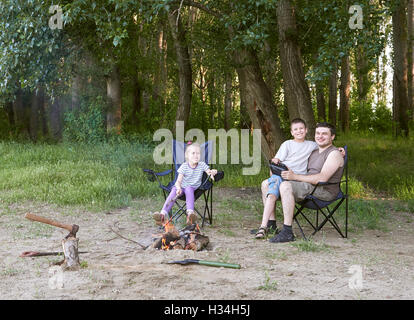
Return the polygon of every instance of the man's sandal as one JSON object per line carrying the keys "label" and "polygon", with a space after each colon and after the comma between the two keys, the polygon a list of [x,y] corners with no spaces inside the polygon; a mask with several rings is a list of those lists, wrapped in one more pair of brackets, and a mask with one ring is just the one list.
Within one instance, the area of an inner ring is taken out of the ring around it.
{"label": "man's sandal", "polygon": [[262,239],[266,237],[268,232],[268,229],[264,227],[260,227],[256,233],[255,238],[258,239]]}

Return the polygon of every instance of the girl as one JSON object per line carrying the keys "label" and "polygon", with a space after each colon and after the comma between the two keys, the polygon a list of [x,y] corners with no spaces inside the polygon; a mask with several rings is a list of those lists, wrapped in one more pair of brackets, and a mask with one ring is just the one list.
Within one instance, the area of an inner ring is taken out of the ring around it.
{"label": "girl", "polygon": [[174,204],[176,197],[178,197],[184,192],[186,198],[187,216],[187,225],[196,223],[197,217],[194,211],[194,191],[201,185],[202,181],[203,172],[210,176],[214,177],[217,173],[216,169],[211,170],[205,162],[200,161],[201,151],[199,143],[194,143],[187,146],[185,153],[186,162],[181,165],[177,171],[178,175],[176,182],[164,204],[161,212],[155,212],[153,216],[157,225],[162,225],[167,219],[169,212]]}

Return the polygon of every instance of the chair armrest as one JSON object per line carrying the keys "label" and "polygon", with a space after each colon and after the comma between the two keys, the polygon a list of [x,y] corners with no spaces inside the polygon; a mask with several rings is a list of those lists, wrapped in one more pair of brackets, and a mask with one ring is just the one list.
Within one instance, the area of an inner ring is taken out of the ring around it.
{"label": "chair armrest", "polygon": [[311,193],[310,194],[310,195],[314,195],[313,194],[316,190],[317,188],[321,186],[334,185],[341,184],[342,181],[337,182],[332,183],[326,182],[318,182],[315,186]]}
{"label": "chair armrest", "polygon": [[159,183],[160,187],[162,184],[158,177],[160,176],[164,176],[171,173],[172,171],[171,169],[161,172],[154,172],[153,170],[149,169],[143,169],[144,172],[147,173],[148,176],[147,177],[149,181],[154,182],[155,180]]}
{"label": "chair armrest", "polygon": [[172,171],[172,169],[167,170],[162,172],[154,172],[153,170],[149,169],[143,169],[143,171],[149,174],[151,174],[157,176],[164,176],[171,173]]}

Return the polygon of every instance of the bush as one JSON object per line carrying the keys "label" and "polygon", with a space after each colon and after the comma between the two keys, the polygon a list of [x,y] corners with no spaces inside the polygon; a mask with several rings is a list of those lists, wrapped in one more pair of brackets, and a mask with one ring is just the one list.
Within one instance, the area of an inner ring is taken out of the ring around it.
{"label": "bush", "polygon": [[105,107],[105,101],[100,95],[95,98],[82,100],[79,110],[70,110],[65,113],[64,121],[65,123],[63,137],[66,142],[94,143],[101,142],[106,140],[105,119],[104,113]]}
{"label": "bush", "polygon": [[379,103],[376,107],[375,111],[374,116],[373,124],[375,132],[382,133],[391,133],[392,131],[392,111],[383,103]]}

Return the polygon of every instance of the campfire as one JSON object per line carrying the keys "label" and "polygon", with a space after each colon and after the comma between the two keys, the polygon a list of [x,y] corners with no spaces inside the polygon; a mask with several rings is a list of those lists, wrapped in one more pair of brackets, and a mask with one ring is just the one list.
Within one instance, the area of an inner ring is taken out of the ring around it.
{"label": "campfire", "polygon": [[175,249],[188,250],[199,251],[203,249],[207,246],[209,242],[209,238],[201,233],[200,228],[198,224],[194,224],[187,226],[179,231],[174,225],[170,219],[163,226],[165,231],[161,234],[157,235],[157,237],[153,243],[152,248],[163,250],[177,250]]}

